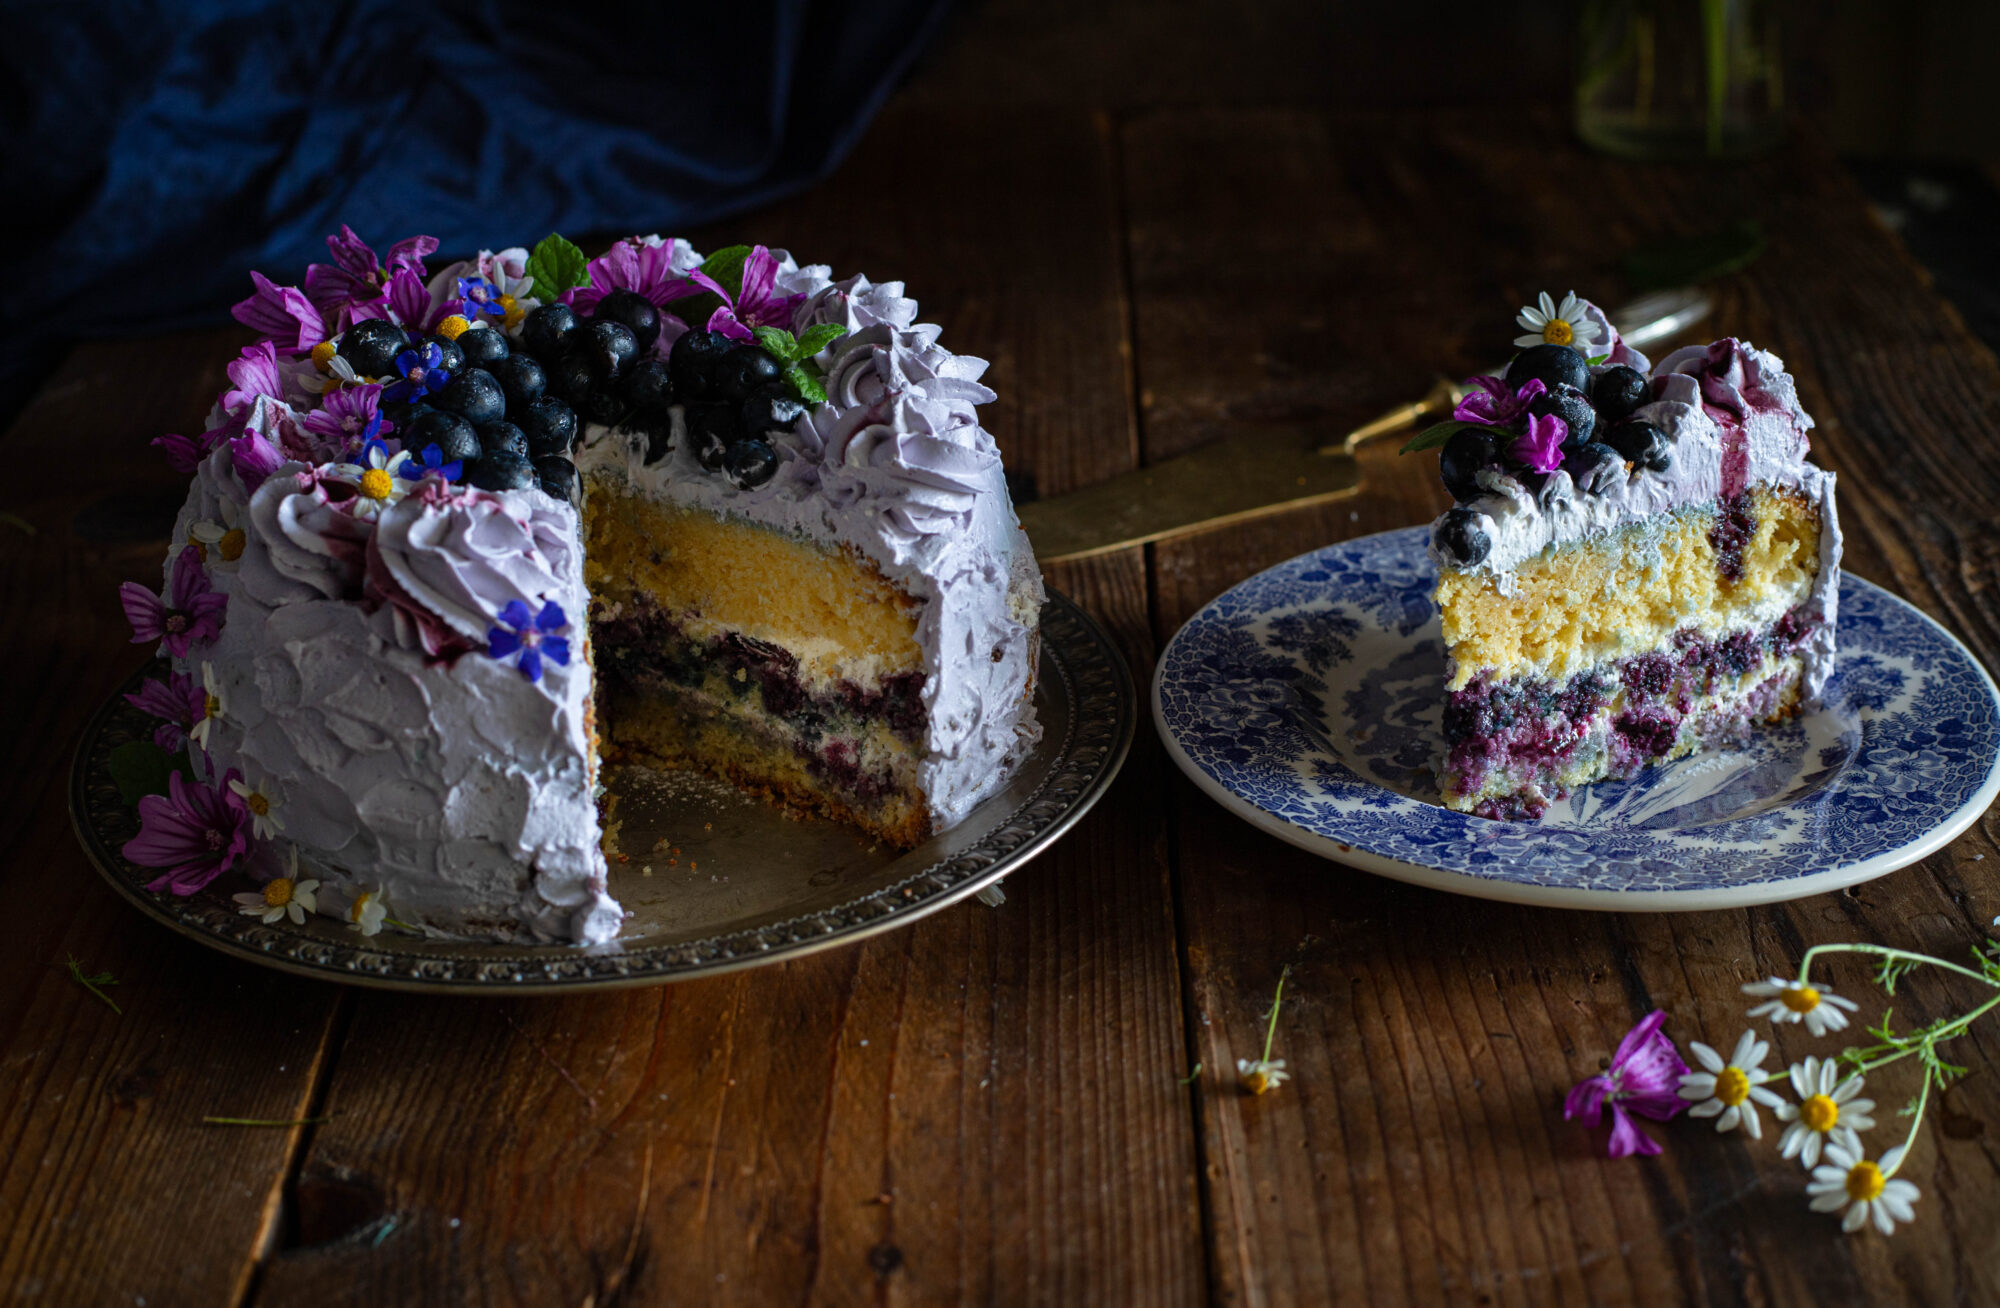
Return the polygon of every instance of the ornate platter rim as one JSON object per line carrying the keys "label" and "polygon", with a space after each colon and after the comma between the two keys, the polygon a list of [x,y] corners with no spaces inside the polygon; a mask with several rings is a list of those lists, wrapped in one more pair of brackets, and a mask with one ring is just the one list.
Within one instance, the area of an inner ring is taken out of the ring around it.
{"label": "ornate platter rim", "polygon": [[79,737],[70,768],[69,803],[74,829],[88,859],[117,893],[155,922],[231,957],[298,975],[373,988],[424,993],[533,995],[631,988],[717,975],[793,959],[895,929],[982,892],[1035,857],[1069,830],[1106,792],[1129,754],[1139,716],[1135,684],[1121,654],[1099,623],[1053,588],[1042,611],[1038,695],[1060,695],[1066,710],[1061,740],[1045,735],[1024,766],[1046,768],[1031,794],[1009,809],[1007,791],[976,808],[951,834],[976,837],[972,845],[842,904],[682,943],[619,947],[476,945],[389,933],[351,943],[281,921],[269,925],[237,913],[226,896],[208,892],[182,900],[143,889],[153,873],[127,863],[117,852],[122,839],[103,830],[117,794],[103,765],[107,729],[123,715],[141,715],[121,698],[155,668],[143,666],[97,709]]}
{"label": "ornate platter rim", "polygon": [[[1547,907],[1607,911],[1697,911],[1782,902],[1836,890],[1893,872],[1935,852],[1976,822],[2000,793],[2000,691],[1976,657],[1942,625],[1895,594],[1847,572],[1842,575],[1842,646],[1848,638],[1850,601],[1890,613],[1898,623],[1913,623],[1936,643],[1935,655],[1956,665],[1948,671],[1970,685],[1982,716],[1976,724],[1986,744],[1972,763],[1984,773],[1955,806],[1937,809],[1923,830],[1897,845],[1850,862],[1801,868],[1798,873],[1733,885],[1641,890],[1552,885],[1472,873],[1371,848],[1364,831],[1343,829],[1336,816],[1319,831],[1283,815],[1232,786],[1228,775],[1218,775],[1187,723],[1185,706],[1178,721],[1167,700],[1192,684],[1186,668],[1214,650],[1193,646],[1221,623],[1236,626],[1291,610],[1282,604],[1259,610],[1259,595],[1278,578],[1336,560],[1373,562],[1422,552],[1428,529],[1416,526],[1343,541],[1289,559],[1240,582],[1202,608],[1173,635],[1156,664],[1150,695],[1153,721],[1172,759],[1203,793],[1260,830],[1331,861],[1412,884],[1474,897]],[[1484,822],[1398,793],[1380,784],[1347,771],[1350,792],[1371,789],[1384,798],[1378,807],[1421,811],[1460,823]],[[1374,615],[1363,615],[1359,624],[1372,635],[1394,636]],[[1533,824],[1493,823],[1492,828],[1533,828]],[[1533,859],[1533,844],[1511,850]],[[1668,837],[1685,836],[1687,830],[1669,827]],[[1299,693],[1287,684],[1283,695],[1296,699]],[[1339,603],[1340,594],[1329,589],[1326,597]],[[1400,637],[1414,647],[1410,629]]]}

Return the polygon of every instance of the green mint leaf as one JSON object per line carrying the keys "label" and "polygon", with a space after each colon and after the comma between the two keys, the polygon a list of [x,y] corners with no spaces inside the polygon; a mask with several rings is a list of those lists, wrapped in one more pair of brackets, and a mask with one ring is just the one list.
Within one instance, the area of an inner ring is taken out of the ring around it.
{"label": "green mint leaf", "polygon": [[753,329],[753,336],[763,348],[781,362],[791,361],[801,357],[801,343],[789,332],[771,326],[758,326]]}
{"label": "green mint leaf", "polygon": [[821,379],[813,370],[798,362],[793,362],[784,371],[784,377],[802,401],[815,404],[826,402],[827,395]]}
{"label": "green mint leaf", "polygon": [[713,252],[703,262],[701,269],[705,274],[727,289],[732,300],[740,295],[742,268],[751,251],[751,246],[737,245]]}
{"label": "green mint leaf", "polygon": [[168,775],[175,770],[173,761],[165,751],[151,741],[133,741],[113,749],[107,757],[107,770],[118,787],[122,801],[128,806],[134,806],[143,796],[168,793]]}
{"label": "green mint leaf", "polygon": [[1471,429],[1489,431],[1495,431],[1492,425],[1458,420],[1447,420],[1427,428],[1404,445],[1398,453],[1404,454],[1437,448],[1443,445],[1460,430]]}
{"label": "green mint leaf", "polygon": [[834,341],[847,334],[847,328],[836,324],[818,324],[809,328],[799,339],[799,357],[803,358],[817,355]]}
{"label": "green mint leaf", "polygon": [[558,234],[552,232],[533,248],[525,268],[526,275],[533,279],[532,295],[545,303],[553,302],[566,290],[590,285],[587,259],[579,248]]}
{"label": "green mint leaf", "polygon": [[1601,365],[1609,359],[1609,353],[1586,358],[1586,364],[1593,366]]}

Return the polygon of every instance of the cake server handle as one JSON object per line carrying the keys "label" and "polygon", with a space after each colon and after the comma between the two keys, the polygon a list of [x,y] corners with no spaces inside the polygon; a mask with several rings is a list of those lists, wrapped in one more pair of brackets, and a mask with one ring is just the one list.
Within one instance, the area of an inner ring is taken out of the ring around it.
{"label": "cake server handle", "polygon": [[[1708,316],[1714,306],[1709,295],[1695,286],[1659,291],[1638,299],[1607,315],[1624,342],[1641,351],[1670,338]],[[1440,420],[1451,413],[1465,394],[1463,386],[1443,378],[1421,399],[1398,406],[1347,433],[1342,439],[1318,446],[1321,455],[1352,454],[1360,445],[1429,420]],[[1495,376],[1504,371],[1504,364],[1489,370]]]}

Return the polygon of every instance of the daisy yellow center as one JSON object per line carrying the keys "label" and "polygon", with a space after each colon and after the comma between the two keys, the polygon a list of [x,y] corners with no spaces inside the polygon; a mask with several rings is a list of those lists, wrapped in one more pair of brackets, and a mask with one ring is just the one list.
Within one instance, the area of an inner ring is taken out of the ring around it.
{"label": "daisy yellow center", "polygon": [[268,816],[271,806],[270,801],[260,793],[253,792],[245,798],[246,807],[254,814],[259,817]]}
{"label": "daisy yellow center", "polygon": [[357,896],[350,910],[350,919],[355,922],[362,922],[367,908],[373,898],[373,892],[364,892]]}
{"label": "daisy yellow center", "polygon": [[337,351],[335,343],[331,341],[323,341],[313,347],[311,354],[312,361],[318,371],[323,374],[329,374]]}
{"label": "daisy yellow center", "polygon": [[392,480],[389,472],[384,469],[370,469],[364,472],[360,480],[360,491],[362,495],[374,500],[386,500],[392,492]]}
{"label": "daisy yellow center", "polygon": [[515,298],[511,295],[503,293],[498,298],[498,303],[504,312],[505,316],[505,325],[509,327],[515,326],[525,317],[525,313],[518,308]]}
{"label": "daisy yellow center", "polygon": [[468,318],[455,314],[446,317],[437,324],[434,334],[442,339],[454,341],[471,327]]}
{"label": "daisy yellow center", "polygon": [[1574,338],[1573,329],[1569,323],[1561,319],[1552,319],[1546,323],[1542,333],[1544,342],[1548,344],[1562,346],[1570,345]]}
{"label": "daisy yellow center", "polygon": [[238,560],[244,552],[247,541],[246,533],[241,528],[232,528],[224,533],[218,544],[219,553],[224,561],[233,562]]}
{"label": "daisy yellow center", "polygon": [[222,707],[218,696],[211,694],[204,694],[204,717],[210,719],[219,718]]}
{"label": "daisy yellow center", "polygon": [[1885,1189],[1886,1180],[1875,1162],[1863,1161],[1851,1168],[1846,1176],[1845,1189],[1850,1199],[1857,1201],[1870,1201],[1879,1197]]}
{"label": "daisy yellow center", "polygon": [[268,883],[263,890],[264,903],[269,907],[282,907],[290,903],[293,897],[294,884],[290,878],[280,877]]}
{"label": "daisy yellow center", "polygon": [[1815,1094],[1804,1101],[1800,1106],[1800,1120],[1813,1131],[1823,1133],[1828,1131],[1837,1123],[1839,1111],[1838,1106],[1828,1095]]}
{"label": "daisy yellow center", "polygon": [[1789,989],[1782,992],[1780,998],[1784,1006],[1792,1012],[1802,1014],[1812,1011],[1820,1002],[1820,994],[1814,987],[1802,986],[1795,989]]}
{"label": "daisy yellow center", "polygon": [[1716,1078],[1714,1094],[1716,1099],[1728,1107],[1738,1106],[1747,1099],[1750,1088],[1749,1077],[1740,1069],[1732,1066],[1724,1069]]}

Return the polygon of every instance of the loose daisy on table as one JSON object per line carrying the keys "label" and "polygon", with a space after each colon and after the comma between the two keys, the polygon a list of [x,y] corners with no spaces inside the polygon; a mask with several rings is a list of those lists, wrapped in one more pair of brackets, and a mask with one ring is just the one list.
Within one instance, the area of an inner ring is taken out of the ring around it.
{"label": "loose daisy on table", "polygon": [[1743,984],[1741,988],[1746,995],[1767,1001],[1748,1009],[1748,1016],[1753,1019],[1767,1015],[1774,1024],[1803,1023],[1813,1037],[1847,1028],[1848,1020],[1842,1009],[1852,1013],[1859,1006],[1853,1001],[1834,994],[1828,985],[1812,986],[1801,980],[1791,981],[1772,976],[1768,981]]}
{"label": "loose daisy on table", "polygon": [[267,883],[260,892],[244,892],[233,895],[243,915],[260,918],[266,925],[288,917],[293,924],[303,925],[307,913],[316,911],[316,892],[320,883],[315,879],[296,880],[288,876],[280,876]]}
{"label": "loose daisy on table", "polygon": [[1261,1095],[1279,1087],[1291,1076],[1285,1069],[1285,1060],[1238,1058],[1237,1063],[1239,1082],[1250,1094]]}
{"label": "loose daisy on table", "polygon": [[1806,1190],[1812,1211],[1829,1213],[1846,1209],[1841,1225],[1844,1232],[1857,1232],[1871,1221],[1883,1235],[1892,1235],[1896,1222],[1909,1223],[1915,1219],[1912,1204],[1921,1194],[1912,1182],[1893,1178],[1907,1151],[1903,1145],[1888,1150],[1877,1163],[1865,1160],[1858,1150],[1850,1151],[1837,1144],[1829,1144],[1825,1152],[1827,1161],[1814,1169]]}
{"label": "loose daisy on table", "polygon": [[1837,1145],[1856,1158],[1864,1151],[1857,1132],[1873,1127],[1874,1100],[1857,1097],[1863,1087],[1863,1077],[1857,1073],[1839,1081],[1836,1060],[1810,1056],[1789,1069],[1790,1082],[1802,1101],[1796,1106],[1783,1102],[1774,1109],[1776,1117],[1788,1124],[1780,1139],[1781,1155],[1786,1158],[1799,1157],[1809,1170],[1818,1163],[1823,1146]]}
{"label": "loose daisy on table", "polygon": [[1598,327],[1585,316],[1585,303],[1571,291],[1557,305],[1547,292],[1540,293],[1537,306],[1524,306],[1516,317],[1525,334],[1514,339],[1515,346],[1526,348],[1545,344],[1572,347],[1588,357],[1599,347]]}
{"label": "loose daisy on table", "polygon": [[1761,1123],[1755,1107],[1760,1102],[1774,1109],[1784,1103],[1774,1092],[1763,1087],[1771,1076],[1760,1067],[1769,1050],[1768,1044],[1757,1039],[1753,1031],[1745,1031],[1726,1062],[1712,1047],[1694,1040],[1687,1046],[1706,1070],[1680,1076],[1679,1097],[1693,1102],[1688,1115],[1699,1118],[1715,1117],[1717,1132],[1728,1132],[1741,1125],[1750,1138],[1761,1139]]}

